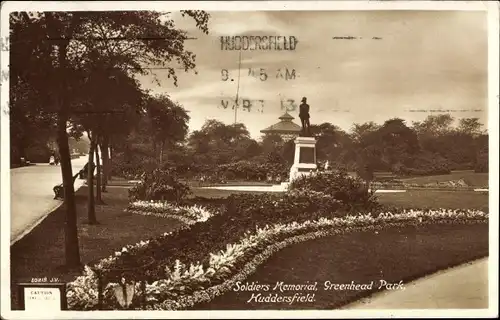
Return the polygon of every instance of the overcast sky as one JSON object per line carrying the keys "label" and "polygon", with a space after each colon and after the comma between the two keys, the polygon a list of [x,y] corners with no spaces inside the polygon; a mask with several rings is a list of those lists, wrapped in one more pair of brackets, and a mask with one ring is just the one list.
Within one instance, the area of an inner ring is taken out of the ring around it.
{"label": "overcast sky", "polygon": [[[237,121],[245,124],[254,138],[260,138],[260,130],[275,123],[284,112],[279,99],[293,99],[298,103],[304,95],[311,107],[311,124],[330,122],[348,131],[354,123],[373,121],[380,123],[392,117],[401,117],[409,122],[424,119],[431,112],[415,112],[415,110],[450,110],[453,117],[478,117],[485,125],[487,120],[487,21],[485,12],[405,11],[289,11],[265,12],[210,12],[209,36],[199,32],[190,18],[175,18],[179,25],[197,40],[188,40],[187,47],[197,55],[197,74],[180,72],[177,88],[161,69],[155,72],[160,81],[160,87],[149,77],[140,78],[142,85],[157,93],[166,93],[190,111],[190,130],[199,129],[207,119],[217,119],[229,124],[235,121],[231,102],[226,110],[221,106],[221,99],[234,99],[237,91],[239,51],[221,51],[220,36],[294,36],[298,41],[295,51],[241,51],[242,59],[238,97],[264,101],[262,109],[259,104],[250,110],[238,110]],[[296,79],[288,80],[276,77],[279,68],[295,69]],[[266,82],[248,75],[249,68],[259,70],[263,67],[268,75]],[[221,69],[229,70],[229,81],[222,81]],[[298,110],[290,111],[299,125]],[[357,38],[350,40],[332,38],[349,36]]]}

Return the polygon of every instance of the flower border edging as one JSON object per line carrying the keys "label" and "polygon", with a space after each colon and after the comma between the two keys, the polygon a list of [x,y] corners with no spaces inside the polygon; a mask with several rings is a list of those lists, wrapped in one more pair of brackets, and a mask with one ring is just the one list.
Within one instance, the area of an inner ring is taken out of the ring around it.
{"label": "flower border edging", "polygon": [[[148,308],[148,310],[182,310],[190,308],[198,304],[208,302],[221,295],[230,291],[233,286],[239,281],[243,281],[256,271],[258,267],[266,261],[273,255],[279,251],[291,245],[306,241],[349,232],[358,232],[379,230],[391,227],[400,227],[409,225],[404,221],[399,221],[395,222],[391,222],[384,226],[376,225],[367,225],[344,229],[339,229],[332,225],[330,230],[321,230],[291,237],[284,240],[269,247],[262,252],[258,254],[249,262],[244,265],[238,273],[221,284],[216,285],[207,289],[195,292],[191,295],[181,296],[178,301],[168,300],[158,304],[156,308]],[[446,219],[441,220],[427,221],[422,225],[428,225],[435,224],[436,222],[445,224],[449,223],[456,224],[484,222],[480,220],[455,221]],[[412,224],[419,224],[415,220]]]}

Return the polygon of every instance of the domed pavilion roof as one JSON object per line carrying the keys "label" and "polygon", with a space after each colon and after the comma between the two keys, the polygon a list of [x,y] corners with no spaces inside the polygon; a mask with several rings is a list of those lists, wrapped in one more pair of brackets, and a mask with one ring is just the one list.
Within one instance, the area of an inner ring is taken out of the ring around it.
{"label": "domed pavilion roof", "polygon": [[266,134],[286,134],[284,135],[293,134],[299,134],[302,129],[301,126],[293,122],[294,117],[292,116],[287,112],[281,116],[280,115],[279,119],[282,120],[277,123],[270,126],[269,127],[262,130],[259,132]]}

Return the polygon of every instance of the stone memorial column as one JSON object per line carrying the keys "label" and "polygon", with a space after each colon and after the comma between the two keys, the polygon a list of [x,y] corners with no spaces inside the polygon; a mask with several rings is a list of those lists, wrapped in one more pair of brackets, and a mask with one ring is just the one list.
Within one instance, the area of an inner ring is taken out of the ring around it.
{"label": "stone memorial column", "polygon": [[294,163],[290,170],[290,182],[299,177],[303,175],[308,175],[312,172],[314,172],[317,170],[316,157],[316,139],[313,137],[297,137],[295,140],[295,148]]}

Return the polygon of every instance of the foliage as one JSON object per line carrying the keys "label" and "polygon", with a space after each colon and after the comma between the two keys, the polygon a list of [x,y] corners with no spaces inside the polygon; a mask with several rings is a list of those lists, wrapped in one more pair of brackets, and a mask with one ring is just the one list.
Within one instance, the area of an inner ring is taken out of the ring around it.
{"label": "foliage", "polygon": [[289,187],[290,191],[298,190],[306,193],[317,192],[327,195],[347,206],[352,209],[364,210],[376,208],[378,204],[373,191],[368,191],[367,186],[363,180],[359,178],[350,176],[344,171],[337,170],[335,171],[327,171],[314,173],[310,175],[304,175],[292,181]]}
{"label": "foliage", "polygon": [[189,136],[187,145],[194,163],[202,163],[209,164],[214,166],[218,164],[224,164],[249,158],[257,154],[259,149],[256,141],[250,138],[249,133],[245,125],[238,123],[227,125],[217,120],[209,119],[205,123],[200,130],[196,130]]}
{"label": "foliage", "polygon": [[[289,169],[283,162],[266,162],[262,163],[253,161],[247,161],[243,160],[233,163],[218,165],[215,170],[216,174],[224,177],[229,180],[259,181],[264,181],[269,176],[275,177],[279,176],[283,179],[287,178]],[[209,172],[205,173],[209,175]]]}
{"label": "foliage", "polygon": [[147,100],[146,109],[149,120],[145,127],[141,128],[143,130],[151,136],[153,137],[154,147],[155,150],[157,145],[160,146],[160,162],[162,162],[165,144],[171,145],[184,141],[187,135],[189,118],[186,110],[178,104],[173,102],[167,95],[159,95],[157,96],[151,97]]}
{"label": "foliage", "polygon": [[132,200],[165,200],[179,202],[190,193],[190,188],[185,184],[178,180],[176,175],[173,171],[158,169],[143,174],[140,182],[129,191],[129,195]]}
{"label": "foliage", "polygon": [[360,161],[356,167],[356,172],[361,179],[368,183],[374,179],[374,173],[373,166],[368,162],[362,162]]}
{"label": "foliage", "polygon": [[477,136],[475,143],[476,142],[475,148],[476,150],[476,155],[475,164],[474,168],[475,172],[488,172],[489,170],[489,155],[488,151],[489,149],[489,142],[488,135],[484,134]]}
{"label": "foliage", "polygon": [[126,178],[132,180],[140,179],[144,173],[154,170],[158,167],[158,162],[154,158],[138,154],[135,154],[132,159],[126,159],[122,153],[116,155],[113,159],[112,166],[111,170],[113,175]]}
{"label": "foliage", "polygon": [[[477,130],[465,129],[465,123],[456,128],[450,126],[454,120],[450,115],[430,116],[422,122],[414,122],[410,128],[402,119],[390,119],[380,126],[372,122],[353,125],[352,133],[348,133],[329,123],[310,126],[317,140],[317,156],[320,164],[328,160],[331,168],[342,168],[349,171],[355,171],[364,181],[372,181],[376,171],[391,171],[401,176],[446,174],[451,170],[462,170],[474,168],[480,152],[486,153],[487,134],[477,134]],[[165,151],[170,154],[176,148],[174,161],[168,155],[164,167],[177,170],[182,177],[189,179],[202,179],[209,182],[222,182],[230,180],[264,181],[268,176],[286,178],[292,163],[295,149],[293,140],[285,141],[278,135],[266,134],[260,142],[250,139],[244,125],[240,124],[225,125],[218,120],[207,120],[202,128],[189,135],[186,148],[180,145]],[[144,138],[131,140],[146,146],[151,139],[145,133]],[[471,128],[476,121],[468,121]]]}
{"label": "foliage", "polygon": [[[62,98],[69,98],[64,104],[65,115],[80,124],[83,120],[87,126],[96,123],[109,134],[122,135],[130,129],[130,109],[138,108],[137,97],[131,97],[137,92],[134,75],[150,73],[151,69],[141,67],[145,64],[160,66],[167,70],[169,76],[177,86],[176,68],[180,65],[186,72],[195,68],[195,55],[183,46],[188,36],[185,31],[177,28],[171,16],[165,13],[149,11],[115,11],[113,12],[15,12],[10,15],[11,29],[11,54],[10,77],[11,91],[10,100],[11,126],[13,141],[13,160],[23,155],[28,142],[37,138],[43,141],[48,139],[55,129],[56,113],[61,111],[55,97],[51,92],[58,91]],[[197,26],[203,33],[208,33],[209,14],[203,11],[191,10],[183,10],[180,15],[193,18]],[[110,120],[106,111],[126,109],[124,113],[114,112]],[[103,41],[98,39],[121,38],[128,41]],[[61,40],[46,40],[55,37]],[[101,117],[95,116],[96,112],[101,113]],[[111,120],[114,125],[106,125]],[[159,39],[151,42],[152,38]],[[45,76],[51,74],[50,79]],[[174,61],[176,65],[170,65]]]}
{"label": "foliage", "polygon": [[[164,266],[175,263],[174,257],[183,261],[203,261],[204,264],[209,262],[205,256],[206,252],[216,252],[223,249],[227,243],[236,241],[243,236],[249,230],[253,230],[258,226],[274,223],[287,223],[295,221],[304,221],[324,217],[340,217],[348,214],[339,201],[320,193],[308,194],[298,192],[282,196],[274,194],[250,195],[233,195],[227,199],[227,203],[220,212],[215,213],[202,223],[193,223],[190,228],[183,228],[174,232],[169,236],[169,240],[157,239],[151,241],[144,255],[153,257],[157,263],[148,267],[148,274],[152,277],[165,277],[165,271]],[[122,267],[128,269],[140,265],[136,262],[123,260],[123,257],[116,257]],[[110,273],[110,277],[118,277],[118,274]],[[154,211],[165,212],[158,209]]]}
{"label": "foliage", "polygon": [[413,159],[413,167],[408,167],[400,163],[394,166],[392,172],[395,174],[403,176],[416,176],[435,175],[450,174],[451,172],[447,161],[437,154],[423,153]]}
{"label": "foliage", "polygon": [[25,154],[26,158],[24,159],[28,160],[33,163],[48,163],[49,159],[52,154],[52,150],[47,146],[38,144],[40,145],[34,145],[27,148],[26,147]]}
{"label": "foliage", "polygon": [[489,160],[487,151],[485,152],[483,151],[478,154],[477,157],[474,169],[475,172],[480,173],[485,173],[489,172]]}
{"label": "foliage", "polygon": [[[110,277],[110,271],[123,267],[124,256],[131,264],[135,261],[144,261],[155,255],[154,265],[163,272],[152,274],[149,266],[144,271],[137,267],[130,277],[137,280],[147,279],[146,290],[138,292],[138,296],[144,295],[145,304],[141,304],[139,298],[133,302],[133,308],[138,309],[163,310],[182,310],[203,302],[208,302],[217,296],[230,290],[237,281],[244,281],[260,265],[275,253],[286,246],[303,241],[336,234],[371,231],[386,227],[402,227],[409,225],[423,226],[427,224],[454,223],[485,223],[488,219],[488,214],[480,211],[470,210],[440,210],[412,210],[382,211],[376,214],[346,216],[338,218],[321,218],[297,221],[271,223],[239,232],[239,237],[230,238],[220,237],[207,237],[199,242],[217,240],[222,242],[217,246],[220,250],[210,250],[193,254],[198,250],[207,248],[198,246],[195,241],[190,247],[177,242],[183,240],[182,236],[183,232],[197,236],[193,228],[210,224],[212,219],[185,228],[179,233],[167,233],[159,237],[124,247],[114,255],[100,261],[94,268],[102,274],[107,281],[112,281],[117,278]],[[86,266],[86,273],[68,284],[68,299],[70,309],[91,310],[95,308],[97,287],[94,273]],[[177,244],[180,253],[189,252],[191,256],[183,254],[166,260],[158,258],[162,248],[171,247],[172,243]],[[111,282],[107,284],[104,290],[105,302],[105,308],[110,309],[116,306],[110,293],[115,284]],[[197,255],[205,257],[199,260],[193,260]],[[218,229],[212,229],[212,233],[219,233]],[[235,225],[243,230],[245,225]]]}

